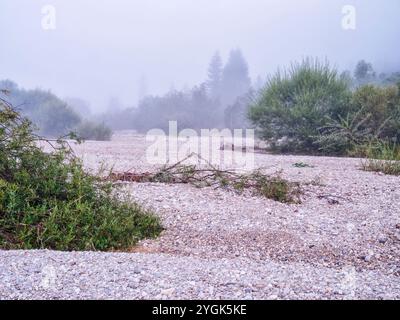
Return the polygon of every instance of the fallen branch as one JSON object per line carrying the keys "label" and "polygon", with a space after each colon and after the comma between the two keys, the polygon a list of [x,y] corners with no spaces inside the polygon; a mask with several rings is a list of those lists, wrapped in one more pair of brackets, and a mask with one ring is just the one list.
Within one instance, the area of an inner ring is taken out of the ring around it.
{"label": "fallen branch", "polygon": [[225,170],[219,169],[207,162],[207,168],[199,168],[195,165],[185,165],[184,162],[195,155],[202,159],[198,154],[191,154],[186,158],[170,166],[165,166],[159,170],[153,173],[149,172],[143,173],[126,172],[120,173],[112,172],[108,178],[113,182],[124,181],[122,182],[151,183],[173,183],[190,184],[200,188],[207,187],[223,188],[238,193],[242,193],[248,190],[253,194],[261,196],[285,203],[300,203],[301,188],[299,183],[290,182],[282,178],[280,172],[270,175],[265,174],[260,171],[254,171],[248,174],[242,174],[238,173],[233,170]]}

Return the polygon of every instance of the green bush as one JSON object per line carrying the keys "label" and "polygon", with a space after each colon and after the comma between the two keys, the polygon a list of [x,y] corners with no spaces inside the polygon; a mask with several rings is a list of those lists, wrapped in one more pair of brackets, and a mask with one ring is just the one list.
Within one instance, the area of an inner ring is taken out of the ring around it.
{"label": "green bush", "polygon": [[364,149],[372,144],[378,144],[385,141],[391,141],[397,144],[400,140],[400,99],[399,90],[396,86],[384,87],[378,87],[370,85],[366,85],[357,89],[353,94],[351,103],[352,107],[345,117],[339,115],[335,119],[327,116],[328,122],[324,127],[320,128],[320,134],[317,138],[317,144],[319,148],[329,154],[333,154],[357,156],[365,156]]}
{"label": "green bush", "polygon": [[266,86],[261,93],[261,97],[251,106],[249,116],[251,120],[255,125],[261,138],[269,140],[272,146],[278,147],[281,151],[304,152],[311,153],[319,151],[319,147],[315,144],[320,128],[327,124],[327,116],[335,118],[340,114],[348,113],[351,97],[351,93],[347,81],[338,75],[337,71],[331,68],[328,63],[321,63],[317,60],[307,59],[301,63],[295,64],[283,73],[279,72],[267,82]]}
{"label": "green bush", "polygon": [[400,141],[400,86],[377,87],[379,86],[366,85],[357,89],[353,94],[352,103],[355,110],[363,110],[363,114],[368,115],[369,119],[359,128],[364,129],[368,128],[378,139],[388,139]]}
{"label": "green bush", "polygon": [[112,130],[103,123],[99,124],[92,122],[88,121],[84,121],[77,127],[76,132],[77,135],[84,140],[107,141],[111,140],[112,134]]}
{"label": "green bush", "polygon": [[55,146],[53,153],[45,153],[37,145],[38,139],[35,135],[30,121],[22,117],[8,104],[1,100],[0,105],[0,247],[8,249],[30,249],[43,248],[59,250],[99,250],[124,249],[133,246],[140,239],[158,235],[161,229],[158,219],[135,204],[126,200],[119,200],[110,183],[105,182],[100,178],[87,174],[83,169],[81,161],[75,157],[65,141],[48,142]]}

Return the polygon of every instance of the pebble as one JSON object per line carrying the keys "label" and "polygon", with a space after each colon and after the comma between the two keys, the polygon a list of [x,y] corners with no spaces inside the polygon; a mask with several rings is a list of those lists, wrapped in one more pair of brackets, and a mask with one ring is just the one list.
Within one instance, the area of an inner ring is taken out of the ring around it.
{"label": "pebble", "polygon": [[383,236],[380,236],[378,240],[380,242],[378,243],[385,244],[388,240],[388,238],[386,236],[382,235]]}
{"label": "pebble", "polygon": [[168,296],[168,297],[174,295],[172,294],[176,291],[175,290],[174,288],[168,288],[170,289],[165,289],[161,291],[161,295]]}

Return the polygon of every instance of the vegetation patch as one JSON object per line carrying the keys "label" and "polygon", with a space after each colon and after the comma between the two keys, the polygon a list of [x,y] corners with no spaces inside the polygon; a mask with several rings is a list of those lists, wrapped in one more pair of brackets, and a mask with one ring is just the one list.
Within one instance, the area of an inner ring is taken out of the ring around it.
{"label": "vegetation patch", "polygon": [[85,122],[80,123],[76,129],[76,133],[78,137],[84,140],[107,141],[111,140],[112,134],[112,130],[103,123],[100,124],[88,121],[83,121]]}
{"label": "vegetation patch", "polygon": [[314,166],[303,162],[296,162],[298,163],[294,163],[293,166],[297,168],[314,168]]}
{"label": "vegetation patch", "polygon": [[395,175],[400,176],[400,147],[396,144],[388,142],[378,142],[374,144],[369,146],[364,152],[366,153],[367,159],[362,161],[362,169],[366,171],[370,171],[379,172],[390,175]]}
{"label": "vegetation patch", "polygon": [[283,178],[280,171],[272,175],[265,174],[259,170],[254,171],[248,174],[242,174],[232,170],[225,170],[219,169],[209,164],[207,168],[199,168],[195,165],[187,165],[183,162],[194,156],[201,157],[196,154],[191,154],[186,158],[171,166],[165,166],[153,173],[135,173],[129,172],[117,173],[113,173],[107,178],[113,182],[121,181],[130,182],[174,183],[190,184],[199,188],[208,187],[221,188],[243,194],[246,190],[251,192],[251,194],[261,196],[284,203],[301,203],[300,197],[302,193],[300,184],[296,182],[291,182]]}
{"label": "vegetation patch", "polygon": [[[52,141],[43,139],[35,135],[31,122],[16,111],[5,100],[0,100],[0,247],[6,249],[37,249],[72,250],[109,250],[130,248],[140,239],[157,236],[162,229],[158,218],[127,199],[122,199],[116,195],[111,184],[85,172],[80,161],[73,153],[66,142],[62,140]],[[37,141],[44,141],[54,147],[53,153],[45,153],[38,146]]]}
{"label": "vegetation patch", "polygon": [[85,120],[87,117],[91,117],[90,110],[83,100],[75,99],[67,99],[67,102],[49,91],[45,91],[40,89],[30,90],[21,89],[15,82],[4,80],[0,82],[0,95],[15,107],[16,106],[21,114],[30,119],[35,126],[35,131],[43,136],[50,137],[56,137],[68,134],[70,132],[75,132],[84,140],[92,140],[105,141],[110,140],[112,133],[111,129],[102,122]]}
{"label": "vegetation patch", "polygon": [[368,64],[362,63],[358,66],[355,74],[359,86],[353,88],[351,78],[340,74],[326,62],[322,63],[317,60],[307,59],[301,63],[295,64],[290,68],[271,77],[255,101],[250,107],[249,116],[257,130],[260,137],[268,142],[272,149],[281,152],[293,152],[301,154],[311,154],[359,156],[360,147],[367,146],[373,141],[394,141],[398,144],[400,140],[400,83],[396,84],[391,82],[386,85],[369,84],[361,79],[368,79],[369,69]]}

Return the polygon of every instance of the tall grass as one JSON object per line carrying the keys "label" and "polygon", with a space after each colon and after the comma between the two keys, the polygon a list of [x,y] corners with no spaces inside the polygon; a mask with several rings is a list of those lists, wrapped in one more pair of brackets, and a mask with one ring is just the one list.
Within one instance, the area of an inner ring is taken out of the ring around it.
{"label": "tall grass", "polygon": [[379,141],[369,145],[365,150],[365,155],[367,159],[362,161],[362,166],[363,170],[368,171],[372,171],[379,172],[390,175],[400,175],[400,146],[396,143],[385,141]]}

